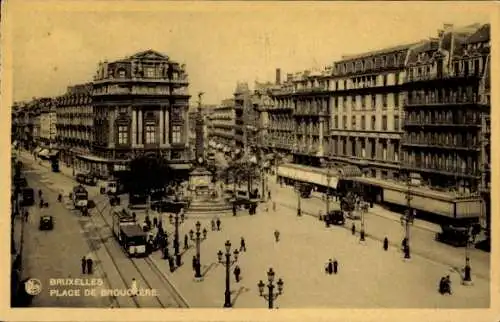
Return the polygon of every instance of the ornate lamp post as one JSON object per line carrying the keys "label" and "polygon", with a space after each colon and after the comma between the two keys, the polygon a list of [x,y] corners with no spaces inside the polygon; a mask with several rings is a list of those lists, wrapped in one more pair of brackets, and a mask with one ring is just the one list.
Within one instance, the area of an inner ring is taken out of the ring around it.
{"label": "ornate lamp post", "polygon": [[470,260],[469,253],[472,242],[472,227],[469,227],[467,233],[467,240],[465,250],[465,262],[464,273],[463,284],[466,285],[471,285],[472,283],[471,273]]}
{"label": "ornate lamp post", "polygon": [[196,252],[197,264],[195,268],[195,278],[200,279],[202,278],[201,271],[200,251],[200,243],[201,237],[200,239],[201,234],[200,230],[201,228],[201,224],[198,220],[195,225],[196,229]]}
{"label": "ornate lamp post", "polygon": [[170,214],[169,219],[171,224],[174,224],[175,229],[174,238],[173,245],[174,243],[174,254],[177,268],[178,267],[182,265],[180,252],[179,231],[180,219],[179,217],[180,213],[176,213],[174,214]]}
{"label": "ornate lamp post", "polygon": [[327,170],[326,176],[327,180],[326,201],[326,211],[325,215],[329,215],[328,214],[330,211],[330,199],[329,201],[330,195],[330,187],[332,175],[331,174],[332,162],[329,160],[325,158],[322,158],[321,161],[322,164]]}
{"label": "ornate lamp post", "polygon": [[278,289],[277,293],[274,292],[275,285],[273,283],[275,275],[275,273],[271,267],[267,273],[268,281],[267,288],[268,286],[268,292],[266,295],[264,292],[265,284],[261,279],[257,285],[259,289],[259,294],[260,296],[265,298],[268,302],[268,309],[272,309],[274,305],[274,301],[281,295],[282,295],[284,283],[282,279],[280,277],[278,280],[276,284]]}
{"label": "ornate lamp post", "polygon": [[416,215],[416,211],[411,208],[411,200],[413,199],[411,193],[411,179],[408,174],[407,181],[407,193],[406,191],[407,209],[404,214],[401,218],[401,223],[405,228],[405,242],[403,246],[404,256],[405,259],[411,259],[410,244],[410,226],[413,224],[415,215]]}
{"label": "ornate lamp post", "polygon": [[233,254],[234,258],[235,259],[231,260],[231,244],[228,239],[225,244],[225,251],[226,249],[225,258],[225,263],[223,260],[223,254],[221,250],[217,254],[219,263],[224,265],[226,269],[225,290],[225,295],[224,308],[232,307],[231,299],[230,286],[230,268],[238,259],[239,251],[236,249]]}
{"label": "ornate lamp post", "polygon": [[297,216],[301,216],[301,193],[300,188],[301,184],[297,182],[295,184],[295,189],[297,193]]}

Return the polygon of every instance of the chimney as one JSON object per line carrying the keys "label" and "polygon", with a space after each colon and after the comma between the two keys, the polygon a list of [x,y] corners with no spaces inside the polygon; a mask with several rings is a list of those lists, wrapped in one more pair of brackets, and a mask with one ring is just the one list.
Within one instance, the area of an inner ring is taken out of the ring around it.
{"label": "chimney", "polygon": [[446,23],[443,25],[443,29],[446,31],[444,32],[448,32],[452,30],[453,28],[453,24]]}
{"label": "chimney", "polygon": [[276,68],[276,76],[275,83],[276,85],[280,85],[281,83],[281,70],[280,68]]}

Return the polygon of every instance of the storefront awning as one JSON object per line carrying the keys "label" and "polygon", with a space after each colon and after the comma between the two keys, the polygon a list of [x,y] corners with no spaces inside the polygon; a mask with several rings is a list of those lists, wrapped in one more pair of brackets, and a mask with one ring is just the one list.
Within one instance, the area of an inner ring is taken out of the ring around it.
{"label": "storefront awning", "polygon": [[191,164],[170,164],[169,167],[173,170],[178,170],[176,171],[183,170],[190,170],[191,168]]}
{"label": "storefront awning", "polygon": [[50,151],[48,155],[48,157],[55,157],[59,154],[60,150],[56,149],[54,149]]}
{"label": "storefront awning", "polygon": [[342,167],[339,171],[339,175],[344,178],[353,177],[358,177],[362,176],[362,173],[359,167],[350,165],[348,166]]}
{"label": "storefront awning", "polygon": [[43,157],[48,157],[49,153],[49,150],[45,149],[42,149],[39,153],[38,151],[38,156]]}

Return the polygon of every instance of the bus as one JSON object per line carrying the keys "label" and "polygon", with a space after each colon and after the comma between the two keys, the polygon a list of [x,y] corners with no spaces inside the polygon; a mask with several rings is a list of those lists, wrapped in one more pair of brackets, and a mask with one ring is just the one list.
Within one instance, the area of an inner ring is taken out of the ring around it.
{"label": "bus", "polygon": [[146,240],[147,234],[143,230],[134,217],[127,210],[123,208],[113,213],[112,223],[113,233],[119,243],[130,257],[135,257],[146,256]]}
{"label": "bus", "polygon": [[88,206],[88,192],[82,185],[78,185],[73,188],[72,197],[73,204],[76,209],[83,208]]}

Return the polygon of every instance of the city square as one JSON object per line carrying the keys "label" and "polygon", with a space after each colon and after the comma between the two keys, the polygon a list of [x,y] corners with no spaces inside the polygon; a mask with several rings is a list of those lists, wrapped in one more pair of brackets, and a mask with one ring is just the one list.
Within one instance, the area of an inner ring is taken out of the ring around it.
{"label": "city square", "polygon": [[481,14],[452,23],[437,21],[422,30],[417,39],[359,49],[357,54],[331,56],[322,67],[290,70],[290,64],[265,63],[267,82],[256,74],[251,81],[225,71],[232,82],[207,84],[208,74],[192,71],[205,60],[180,49],[153,48],[141,40],[142,49],[105,51],[97,61],[90,56],[79,76],[28,95],[24,88],[11,105],[11,307],[58,308],[149,308],[288,309],[292,308],[373,309],[487,309],[491,307],[491,225],[490,24]]}

